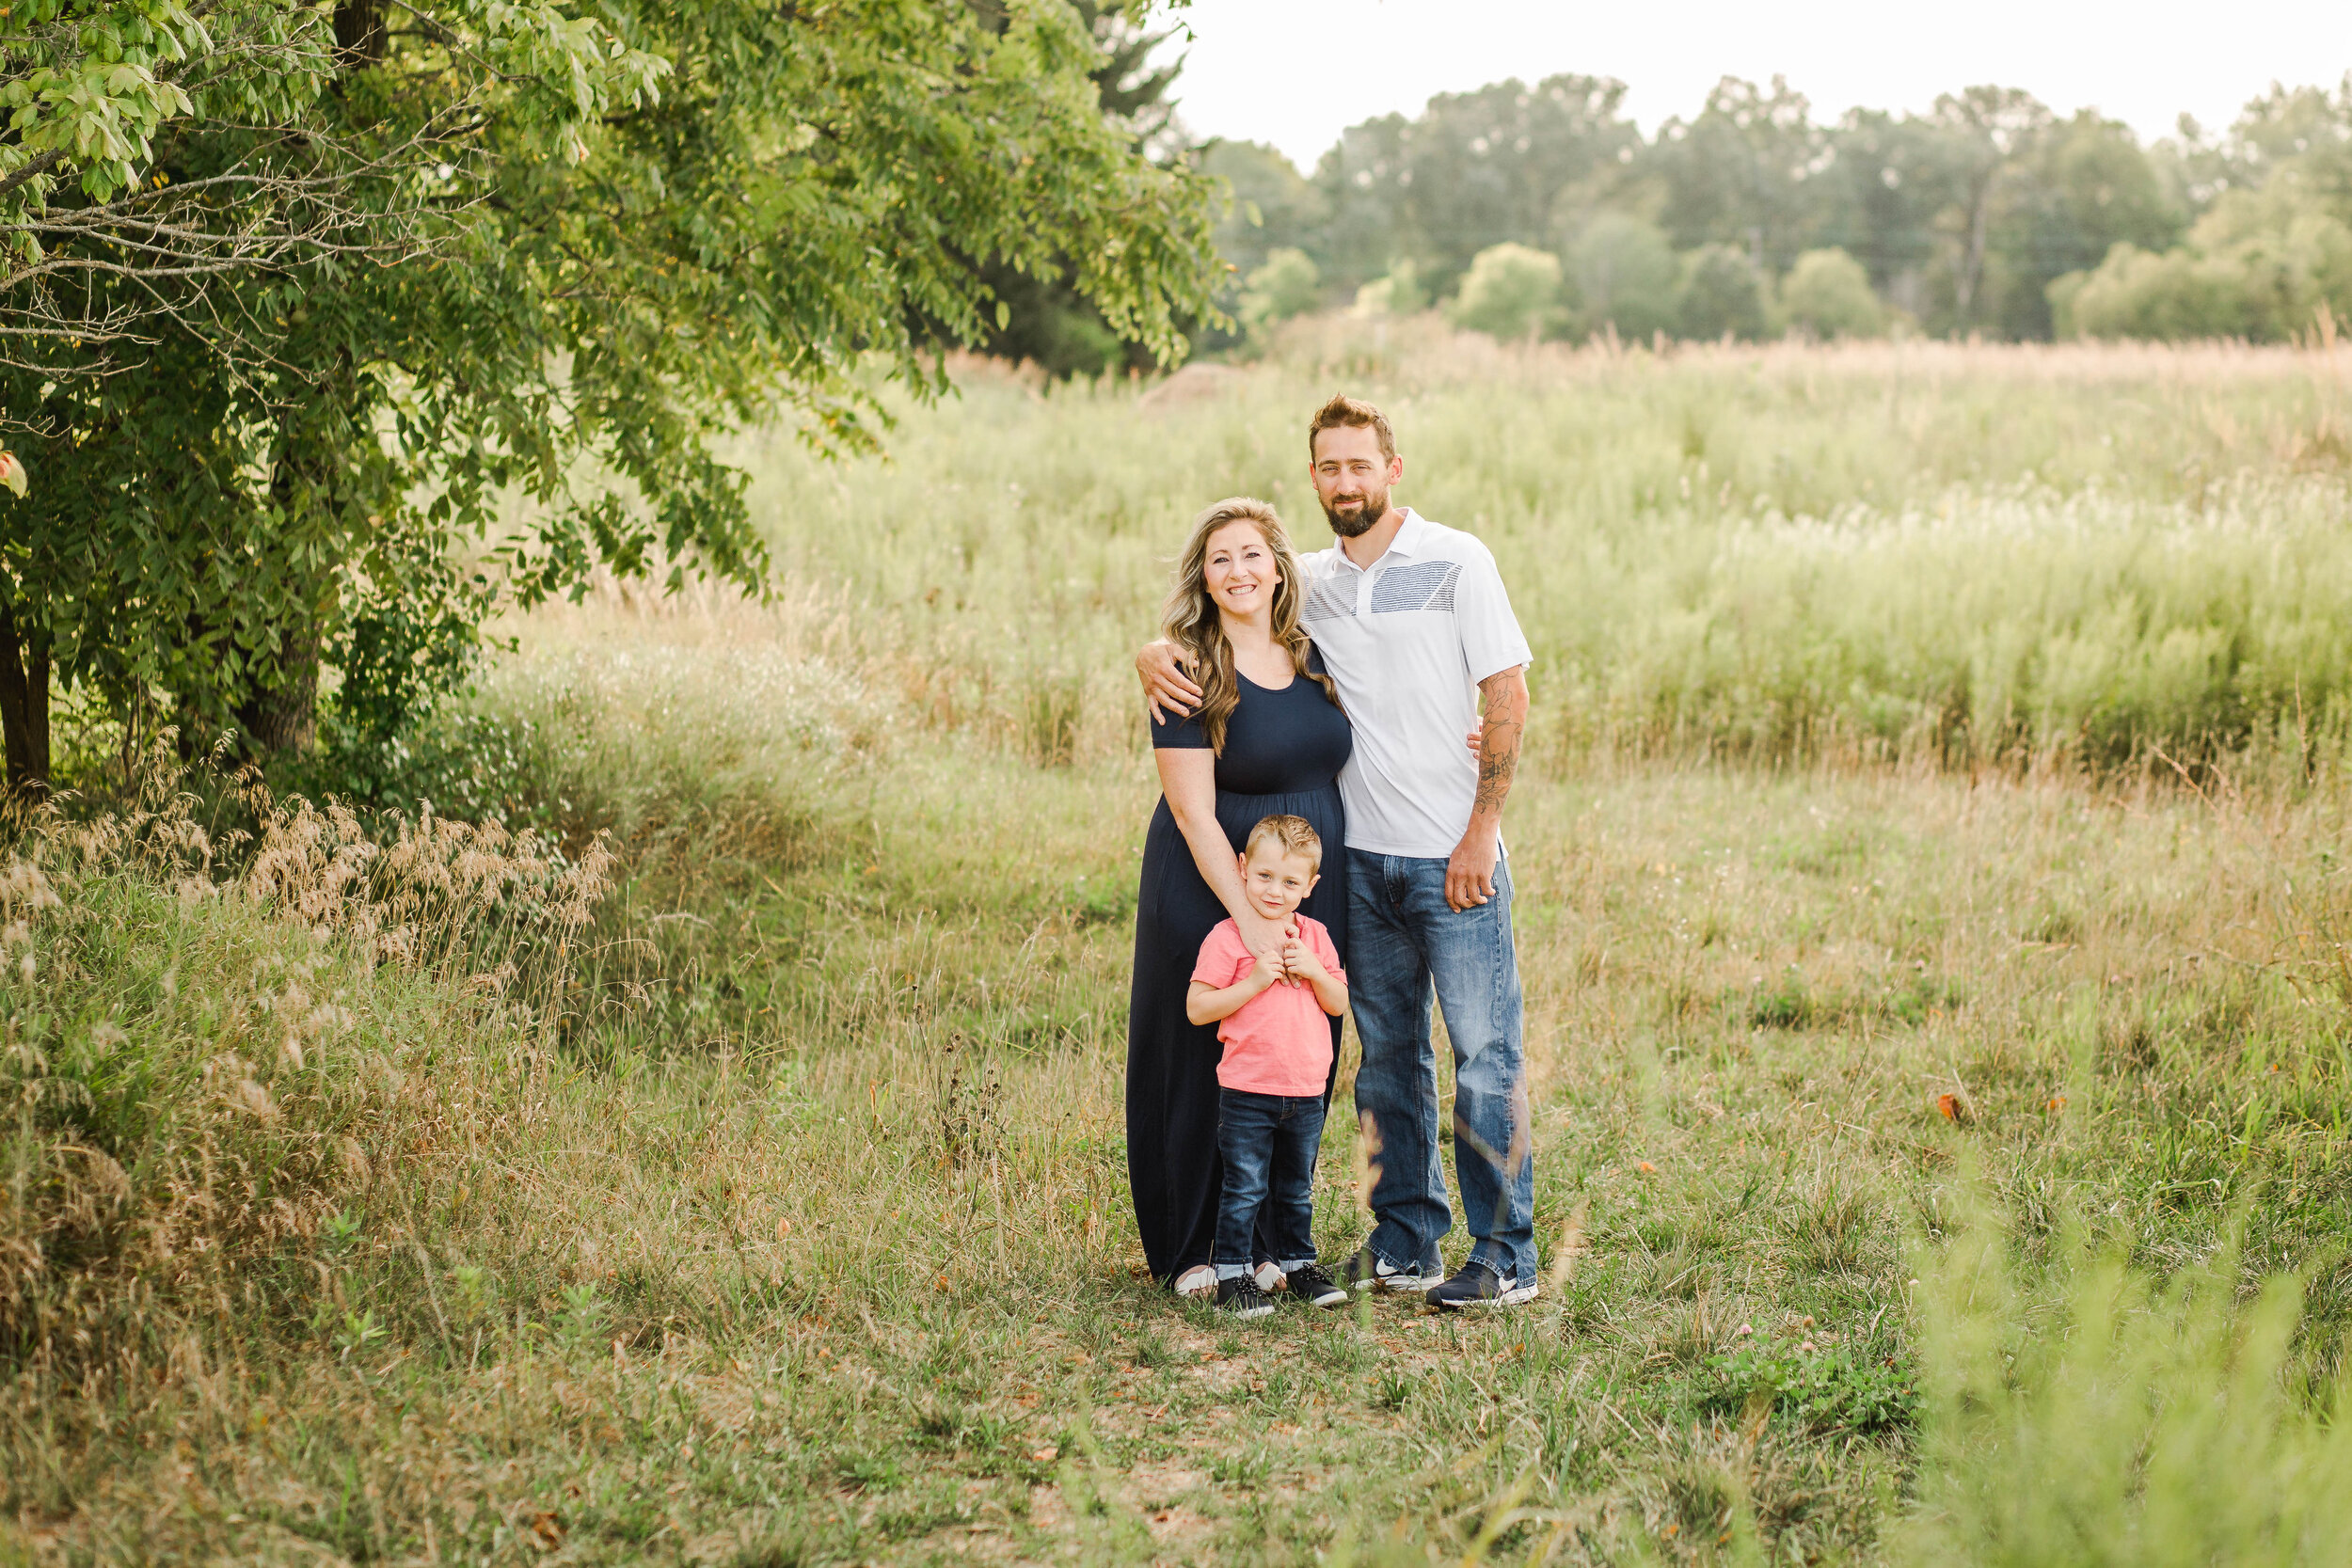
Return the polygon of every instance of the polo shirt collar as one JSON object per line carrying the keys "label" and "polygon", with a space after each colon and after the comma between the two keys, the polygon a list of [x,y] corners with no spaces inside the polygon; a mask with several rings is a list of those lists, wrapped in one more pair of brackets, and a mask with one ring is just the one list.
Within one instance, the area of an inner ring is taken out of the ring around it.
{"label": "polo shirt collar", "polygon": [[[1390,555],[1409,556],[1417,554],[1424,546],[1428,524],[1411,507],[1404,508],[1402,525],[1382,557],[1376,559],[1371,565],[1375,566]],[[1358,567],[1343,546],[1334,546],[1339,560],[1353,569],[1367,573],[1372,566]]]}

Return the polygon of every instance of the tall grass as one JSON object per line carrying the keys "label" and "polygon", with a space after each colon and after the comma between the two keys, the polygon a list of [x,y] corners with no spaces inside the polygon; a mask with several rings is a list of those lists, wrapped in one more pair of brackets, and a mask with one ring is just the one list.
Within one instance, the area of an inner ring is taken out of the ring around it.
{"label": "tall grass", "polygon": [[575,942],[608,885],[612,856],[596,842],[575,863],[495,827],[404,818],[370,833],[346,808],[258,802],[261,834],[233,872],[217,864],[219,845],[158,762],[135,804],[79,822],[36,816],[0,874],[0,933],[8,962],[0,979],[0,1089],[10,1108],[0,1153],[9,1201],[0,1223],[0,1351],[35,1381],[74,1375],[111,1378],[157,1362],[198,1323],[214,1315],[291,1313],[314,1285],[303,1264],[344,1203],[399,1177],[378,1164],[420,1159],[504,1115],[502,1059],[526,1065],[569,1020]]}
{"label": "tall grass", "polygon": [[[2352,494],[2352,351],[1872,344],[1840,348],[1502,349],[1422,324],[1302,326],[1267,363],[1208,382],[1190,399],[1115,382],[1048,388],[979,365],[889,465],[827,468],[775,436],[744,448],[787,572],[852,586],[869,616],[915,658],[930,711],[1115,748],[1137,743],[1122,656],[1148,627],[1183,521],[1204,499],[1243,490],[1275,500],[1306,544],[1327,539],[1303,472],[1305,411],[1343,386],[1386,403],[1408,463],[1403,497],[1433,517],[1476,531],[1496,549],[1538,656],[1537,695],[1560,741],[1785,759],[1851,750],[1972,764],[2055,756],[2109,769],[2162,752],[2180,760],[2282,750],[2298,764],[2342,743],[2352,700],[2352,549],[2336,525]],[[1083,687],[1084,719],[1040,702]]]}
{"label": "tall grass", "polygon": [[1924,1270],[1925,1339],[1934,1391],[1919,1510],[1892,1554],[1905,1563],[1993,1565],[2095,1564],[2234,1568],[2352,1562],[2352,1431],[2342,1419],[2342,1383],[2312,1388],[2307,1359],[2296,1351],[2302,1285],[2281,1277],[2242,1306],[2228,1254],[2161,1281],[2078,1240],[2060,1256],[2057,1296],[2022,1288],[2005,1259],[2004,1225],[1985,1213]]}

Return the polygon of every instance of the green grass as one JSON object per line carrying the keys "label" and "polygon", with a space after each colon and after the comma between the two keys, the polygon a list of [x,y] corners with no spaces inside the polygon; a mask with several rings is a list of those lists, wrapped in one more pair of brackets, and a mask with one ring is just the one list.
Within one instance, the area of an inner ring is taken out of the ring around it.
{"label": "green grass", "polygon": [[[1539,751],[1511,806],[1547,1291],[1527,1312],[1463,1323],[1391,1300],[1237,1328],[1149,1286],[1126,1211],[1120,1074],[1136,856],[1153,791],[1122,657],[1147,630],[1175,534],[1197,501],[1248,487],[1301,512],[1293,428],[1337,375],[1304,340],[1221,403],[1137,415],[1127,387],[1038,393],[1002,377],[900,425],[895,464],[825,469],[756,444],[786,587],[770,606],[609,594],[540,614],[421,752],[413,784],[442,811],[548,832],[357,864],[353,826],[290,818],[267,882],[168,809],[89,850],[28,839],[54,906],[21,870],[0,883],[5,1397],[0,1557],[27,1560],[1122,1561],[2333,1561],[2334,1392],[2352,1289],[2343,1247],[2352,1034],[2344,799],[2328,749],[2223,729],[2166,729],[2124,703],[2112,745],[2017,731],[2005,752],[1871,729],[1832,651],[2011,637],[2046,671],[2062,604],[2113,606],[2172,573],[2178,610],[2250,561],[2286,562],[2232,612],[2270,637],[2343,577],[2323,513],[2344,478],[2289,437],[2319,428],[2333,382],[2310,357],[2201,351],[1704,351],[1663,364],[1399,343],[1351,373],[1398,407],[1417,502],[1495,541],[1538,649]],[[1810,651],[1816,719],[1756,737],[1736,688],[1662,670],[1679,615],[1706,645]],[[1319,1241],[1334,1256],[1359,1239],[1349,1046],[1317,1191]],[[2309,632],[2301,736],[2324,737],[2333,633]],[[1954,544],[1990,518],[2042,553]]]}

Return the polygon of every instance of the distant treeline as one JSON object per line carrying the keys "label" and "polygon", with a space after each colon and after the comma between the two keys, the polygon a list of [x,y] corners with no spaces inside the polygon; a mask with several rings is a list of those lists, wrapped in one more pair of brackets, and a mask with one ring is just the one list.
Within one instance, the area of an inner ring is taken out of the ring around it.
{"label": "distant treeline", "polygon": [[1233,271],[1227,300],[1248,330],[1308,309],[1345,305],[1392,312],[1441,304],[1459,323],[1504,337],[1763,337],[1799,329],[1826,337],[1873,334],[1899,321],[1935,335],[2026,340],[2066,336],[2283,339],[2352,315],[2352,72],[2336,88],[2275,87],[2217,135],[2184,117],[2177,135],[2144,146],[2127,126],[2090,110],[2061,117],[2024,91],[1984,86],[1944,97],[1925,115],[1855,109],[1828,125],[1779,77],[1768,87],[1726,77],[1694,118],[1671,119],[1647,138],[1623,111],[1623,82],[1569,74],[1436,97],[1417,119],[1394,114],[1350,127],[1308,177],[1269,146],[1211,142],[1197,156],[1234,192],[1218,241]]}

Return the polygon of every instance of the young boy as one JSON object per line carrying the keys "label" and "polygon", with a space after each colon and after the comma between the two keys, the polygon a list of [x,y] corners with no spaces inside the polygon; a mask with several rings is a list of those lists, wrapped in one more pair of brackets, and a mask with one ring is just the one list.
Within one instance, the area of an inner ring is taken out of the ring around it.
{"label": "young boy", "polygon": [[[1297,934],[1274,958],[1252,957],[1230,917],[1213,929],[1200,949],[1187,996],[1187,1016],[1194,1024],[1221,1023],[1219,1148],[1225,1172],[1213,1251],[1219,1309],[1245,1320],[1271,1314],[1274,1304],[1257,1286],[1251,1268],[1252,1239],[1261,1206],[1267,1206],[1275,1259],[1294,1294],[1318,1307],[1335,1307],[1348,1297],[1316,1261],[1311,1233],[1311,1188],[1325,1112],[1322,1097],[1333,1056],[1328,1019],[1347,1009],[1347,984],[1327,927],[1310,917],[1296,916]],[[1289,920],[1317,882],[1323,847],[1310,823],[1296,816],[1271,816],[1256,824],[1239,859],[1246,897],[1270,920]]]}

